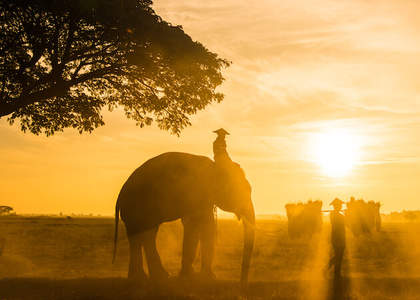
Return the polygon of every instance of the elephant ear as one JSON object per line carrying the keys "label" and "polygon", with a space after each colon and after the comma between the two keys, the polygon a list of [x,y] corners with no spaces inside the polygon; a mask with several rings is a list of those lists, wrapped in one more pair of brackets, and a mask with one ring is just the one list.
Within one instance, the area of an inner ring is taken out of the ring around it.
{"label": "elephant ear", "polygon": [[229,166],[228,175],[229,179],[228,177],[229,184],[230,184],[236,188],[239,188],[250,192],[251,191],[251,187],[247,179],[244,171],[238,163],[234,162]]}
{"label": "elephant ear", "polygon": [[241,202],[243,202],[250,199],[251,189],[250,185],[248,181],[245,176],[245,174],[239,164],[232,162],[233,163],[217,164],[215,166],[215,171],[217,186],[217,193],[216,202],[217,206],[226,211],[235,212],[241,206]]}
{"label": "elephant ear", "polygon": [[245,174],[239,163],[233,162],[226,162],[222,164],[219,164],[215,163],[215,166],[216,172],[218,176],[222,176],[226,181],[226,182],[230,182],[234,179],[242,180],[245,179]]}
{"label": "elephant ear", "polygon": [[242,179],[240,178],[245,178],[245,174],[242,169],[238,163],[233,162],[231,163],[215,164],[215,174],[220,186],[224,189],[229,189],[229,187],[231,187],[235,185],[235,181]]}

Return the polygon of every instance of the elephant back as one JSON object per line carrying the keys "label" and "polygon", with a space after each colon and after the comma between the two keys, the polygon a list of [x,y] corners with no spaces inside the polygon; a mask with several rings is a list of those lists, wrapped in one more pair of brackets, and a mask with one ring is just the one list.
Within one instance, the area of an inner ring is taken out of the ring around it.
{"label": "elephant back", "polygon": [[212,206],[212,189],[211,185],[214,180],[214,171],[215,165],[213,161],[207,157],[178,152],[168,152],[148,160],[132,173],[123,186],[118,198],[122,218],[126,223],[133,219],[137,224],[140,219],[144,226],[152,227],[162,222],[174,220],[183,216],[194,213]]}

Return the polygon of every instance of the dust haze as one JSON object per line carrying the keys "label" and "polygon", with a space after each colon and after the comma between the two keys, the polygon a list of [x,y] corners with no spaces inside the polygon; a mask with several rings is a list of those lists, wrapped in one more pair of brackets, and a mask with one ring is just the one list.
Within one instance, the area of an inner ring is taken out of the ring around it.
{"label": "dust haze", "polygon": [[[340,300],[349,299],[420,299],[420,213],[418,204],[420,167],[419,116],[419,4],[396,1],[284,1],[262,0],[237,1],[147,0],[0,0],[0,300],[7,299],[280,299]],[[77,216],[74,212],[91,212],[95,214]]]}
{"label": "dust haze", "polygon": [[[196,284],[177,282],[166,283],[165,289],[139,286],[128,286],[122,278],[126,276],[129,254],[128,245],[123,226],[121,226],[118,253],[115,263],[111,265],[113,230],[113,218],[23,217],[0,217],[0,235],[3,239],[3,251],[0,257],[0,291],[7,299],[9,288],[19,284],[26,287],[18,292],[10,292],[9,296],[36,299],[54,298],[67,299],[82,298],[87,294],[103,299],[110,299],[124,295],[141,298],[151,294],[164,296],[175,295],[182,297],[191,296],[198,299],[229,298],[241,296],[241,290],[234,279],[240,275],[240,262],[242,247],[242,226],[237,219],[219,218],[214,269],[218,282],[211,287],[197,279]],[[328,295],[331,281],[322,274],[328,262],[330,252],[328,219],[324,218],[321,232],[309,238],[297,239],[289,237],[286,216],[256,219],[256,240],[250,275],[249,297],[257,299],[263,298],[276,299],[300,299],[310,295],[312,299],[325,299]],[[401,214],[383,216],[382,230],[371,235],[356,237],[349,232],[347,236],[347,247],[343,268],[347,293],[356,299],[417,299],[419,291],[418,275],[420,271],[420,242],[417,237],[420,233],[420,221],[407,219]],[[161,225],[157,244],[165,269],[174,277],[179,273],[182,248],[182,224],[178,221]],[[193,267],[199,269],[198,258]]]}

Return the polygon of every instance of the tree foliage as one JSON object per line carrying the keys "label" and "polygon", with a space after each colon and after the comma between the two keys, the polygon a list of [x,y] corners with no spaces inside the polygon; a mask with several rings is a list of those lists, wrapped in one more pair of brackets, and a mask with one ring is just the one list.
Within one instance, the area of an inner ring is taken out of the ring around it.
{"label": "tree foliage", "polygon": [[159,127],[179,134],[180,130],[190,124],[189,117],[213,102],[220,102],[224,96],[215,90],[223,81],[221,70],[230,64],[190,38],[180,26],[173,26],[159,17],[152,9],[150,0],[0,0],[0,117],[7,116],[10,123],[20,121],[21,130],[50,135],[67,127],[76,128],[80,133],[90,131],[104,124],[102,113],[104,108],[112,110],[120,106],[124,108],[126,116],[142,127],[156,121]]}

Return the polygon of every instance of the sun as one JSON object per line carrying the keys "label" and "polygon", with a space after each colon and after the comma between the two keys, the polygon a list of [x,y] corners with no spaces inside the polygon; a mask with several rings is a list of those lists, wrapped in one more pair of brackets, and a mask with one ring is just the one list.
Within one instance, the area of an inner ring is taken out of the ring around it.
{"label": "sun", "polygon": [[325,130],[319,133],[314,134],[312,141],[314,154],[313,154],[315,162],[319,165],[324,175],[331,177],[342,177],[348,175],[360,159],[360,150],[361,146],[360,137],[359,137],[344,129],[328,129],[330,130]]}

